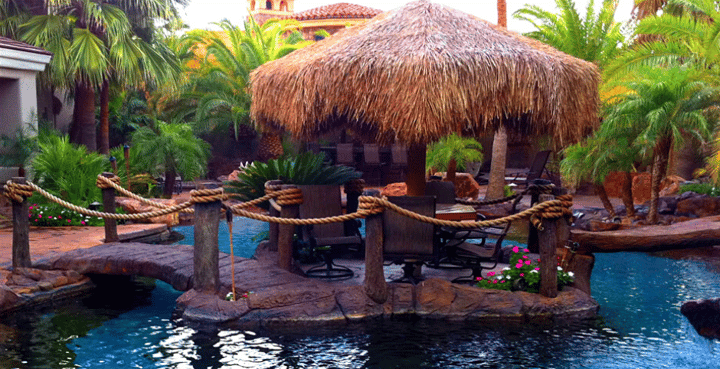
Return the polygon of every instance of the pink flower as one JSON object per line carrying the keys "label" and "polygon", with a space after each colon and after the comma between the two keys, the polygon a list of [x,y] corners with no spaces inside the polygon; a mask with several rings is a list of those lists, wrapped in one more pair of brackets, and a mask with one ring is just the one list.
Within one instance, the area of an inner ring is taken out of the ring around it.
{"label": "pink flower", "polygon": [[31,206],[30,205],[29,210],[32,210],[33,208],[33,206]]}
{"label": "pink flower", "polygon": [[539,269],[541,268],[537,267],[533,270],[539,271]]}
{"label": "pink flower", "polygon": [[520,273],[520,277],[524,277],[524,273]]}
{"label": "pink flower", "polygon": [[57,219],[62,219],[62,217],[61,216],[57,216]]}
{"label": "pink flower", "polygon": [[522,268],[523,265],[521,263],[514,266],[518,269]]}
{"label": "pink flower", "polygon": [[498,280],[494,280],[493,283],[493,284],[497,284],[498,282]]}
{"label": "pink flower", "polygon": [[85,225],[85,221],[81,221],[81,224],[84,225]]}
{"label": "pink flower", "polygon": [[512,247],[514,248],[512,249],[514,253],[518,253],[519,252],[519,248],[518,246],[514,246],[516,247]]}
{"label": "pink flower", "polygon": [[501,283],[501,284],[506,282],[503,280],[499,282]]}
{"label": "pink flower", "polygon": [[495,272],[490,272],[489,271],[488,276],[494,276],[495,274]]}
{"label": "pink flower", "polygon": [[530,250],[528,249],[523,249],[523,252],[530,252]]}
{"label": "pink flower", "polygon": [[477,277],[476,280],[478,281],[480,281],[484,278],[480,277]]}
{"label": "pink flower", "polygon": [[48,216],[48,219],[53,219],[53,217],[52,216]]}
{"label": "pink flower", "polygon": [[541,262],[541,259],[539,258],[538,257],[537,262]]}
{"label": "pink flower", "polygon": [[531,261],[530,260],[526,260],[525,263],[526,265],[530,265],[531,263]]}
{"label": "pink flower", "polygon": [[71,223],[71,220],[69,219],[66,220],[68,221],[66,222]]}
{"label": "pink flower", "polygon": [[528,256],[527,255],[523,255],[523,256],[524,259],[528,259]]}
{"label": "pink flower", "polygon": [[39,213],[38,218],[42,218],[42,215],[40,214]]}
{"label": "pink flower", "polygon": [[37,219],[33,220],[36,222],[39,220]]}

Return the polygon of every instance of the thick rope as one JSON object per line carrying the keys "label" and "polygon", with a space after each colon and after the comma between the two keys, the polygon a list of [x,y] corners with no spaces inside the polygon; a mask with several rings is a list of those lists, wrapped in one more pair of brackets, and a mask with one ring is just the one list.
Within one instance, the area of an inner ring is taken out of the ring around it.
{"label": "thick rope", "polygon": [[192,203],[205,203],[217,201],[222,201],[228,198],[224,193],[223,188],[217,188],[215,189],[209,189],[191,190],[190,193]]}
{"label": "thick rope", "polygon": [[[97,187],[102,188],[113,188],[121,194],[125,196],[139,201],[144,204],[152,206],[156,208],[164,209],[170,206],[168,205],[150,200],[142,197],[120,186],[120,178],[116,176],[109,178],[102,175],[98,175],[96,182]],[[195,212],[193,208],[187,208],[180,211],[191,214]]]}
{"label": "thick rope", "polygon": [[4,186],[5,195],[9,198],[16,202],[21,203],[28,197],[32,196],[33,192],[33,188],[28,184],[22,184],[16,183],[9,179]]}
{"label": "thick rope", "polygon": [[190,201],[151,212],[132,214],[123,214],[100,212],[80,207],[67,202],[47,192],[31,182],[27,184],[32,187],[32,189],[53,202],[84,215],[100,217],[107,219],[126,220],[139,220],[146,219],[173,213],[193,205],[193,201]]}

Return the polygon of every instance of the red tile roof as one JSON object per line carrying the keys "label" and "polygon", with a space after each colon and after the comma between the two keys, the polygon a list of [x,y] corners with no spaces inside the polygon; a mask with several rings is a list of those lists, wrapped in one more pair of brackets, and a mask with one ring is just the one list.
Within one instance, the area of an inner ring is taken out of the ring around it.
{"label": "red tile roof", "polygon": [[52,55],[52,53],[48,51],[38,47],[22,42],[18,41],[8,38],[0,36],[0,48],[10,49],[40,54]]}
{"label": "red tile roof", "polygon": [[307,10],[283,17],[283,19],[295,19],[300,21],[307,20],[335,19],[365,18],[369,19],[383,12],[382,10],[367,7],[355,4],[345,3],[337,3],[335,4],[327,5]]}

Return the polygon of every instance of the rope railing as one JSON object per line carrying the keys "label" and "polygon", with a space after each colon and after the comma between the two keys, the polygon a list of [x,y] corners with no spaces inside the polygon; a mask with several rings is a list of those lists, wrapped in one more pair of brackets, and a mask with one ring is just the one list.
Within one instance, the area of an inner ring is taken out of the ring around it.
{"label": "rope railing", "polygon": [[[473,222],[444,220],[422,215],[405,209],[394,204],[384,198],[365,196],[359,196],[359,207],[356,212],[323,218],[288,218],[276,217],[245,210],[262,202],[274,199],[277,206],[298,205],[303,202],[302,191],[297,188],[282,189],[278,186],[266,186],[267,194],[259,198],[224,208],[237,215],[265,222],[294,225],[314,225],[344,222],[380,213],[387,209],[394,211],[399,214],[416,220],[439,226],[448,226],[460,228],[470,228],[496,226],[515,221],[528,218],[535,227],[541,230],[541,219],[554,219],[571,215],[572,195],[560,195],[556,200],[543,202],[518,213],[494,219]],[[196,203],[223,201],[229,197],[221,189],[204,189],[191,191],[191,200],[183,203],[171,206],[148,200],[119,186],[119,178],[99,175],[96,184],[101,188],[113,188],[123,194],[159,209],[155,211],[132,214],[121,214],[101,212],[77,206],[56,197],[29,181],[24,185],[8,181],[4,187],[7,197],[19,202],[32,195],[32,191],[36,191],[53,202],[84,215],[120,220],[142,220],[181,211],[190,212],[188,208]],[[522,193],[501,199],[481,202],[465,200],[458,201],[465,204],[496,204],[514,200],[530,191],[550,192],[554,186],[532,186]]]}
{"label": "rope railing", "polygon": [[[102,175],[98,175],[96,182],[96,186],[101,189],[108,188],[113,188],[121,194],[128,197],[139,201],[147,205],[162,209],[169,207],[170,205],[163,204],[158,202],[147,199],[132,192],[120,186],[120,178],[116,176],[110,177],[106,177]],[[195,210],[191,208],[181,209],[181,212],[186,213],[192,214]]]}

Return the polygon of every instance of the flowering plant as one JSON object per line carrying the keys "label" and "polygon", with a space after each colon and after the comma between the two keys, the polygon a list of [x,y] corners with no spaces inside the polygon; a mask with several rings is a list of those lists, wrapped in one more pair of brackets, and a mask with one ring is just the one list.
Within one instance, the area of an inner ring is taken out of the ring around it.
{"label": "flowering plant", "polygon": [[[104,226],[104,221],[102,218],[87,216],[53,203],[49,204],[30,204],[29,209],[29,220],[31,226],[48,226],[52,227],[63,226]],[[115,212],[123,213],[122,208],[118,208]],[[123,223],[121,220],[117,223]]]}
{"label": "flowering plant", "polygon": [[[517,246],[515,246],[511,257],[509,267],[505,267],[501,272],[488,272],[488,278],[478,277],[476,287],[513,291],[524,291],[536,293],[539,292],[540,280],[539,265],[540,259],[532,260],[528,253],[529,249],[521,249]],[[558,262],[557,284],[559,289],[573,282],[574,273],[564,271]]]}

